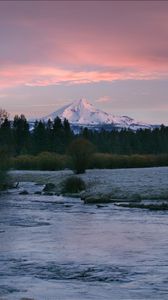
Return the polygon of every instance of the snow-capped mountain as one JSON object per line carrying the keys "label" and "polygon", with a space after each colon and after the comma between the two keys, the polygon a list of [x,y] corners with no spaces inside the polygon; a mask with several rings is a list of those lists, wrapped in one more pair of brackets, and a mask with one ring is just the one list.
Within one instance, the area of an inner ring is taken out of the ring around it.
{"label": "snow-capped mountain", "polygon": [[65,106],[49,115],[43,118],[44,121],[47,121],[48,119],[53,120],[58,116],[62,120],[67,119],[72,126],[94,127],[98,127],[107,125],[111,125],[112,127],[121,128],[129,128],[135,130],[141,128],[150,128],[154,126],[141,122],[139,122],[127,116],[117,116],[105,112],[96,108],[85,99],[79,99],[81,100],[77,100],[70,104]]}

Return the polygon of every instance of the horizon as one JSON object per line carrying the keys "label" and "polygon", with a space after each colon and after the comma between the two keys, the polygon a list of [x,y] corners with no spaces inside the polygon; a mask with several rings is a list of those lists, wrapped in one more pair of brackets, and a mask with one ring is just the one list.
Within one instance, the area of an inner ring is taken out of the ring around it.
{"label": "horizon", "polygon": [[45,1],[29,2],[14,1],[2,2],[0,4],[0,36],[1,40],[0,55],[0,107],[8,111],[11,117],[23,113],[27,119],[41,118],[78,99],[85,98],[92,104],[99,109],[115,115],[127,116],[146,123],[168,125],[168,106],[167,95],[168,73],[168,3],[164,1],[147,1],[143,2],[121,1],[117,2],[101,1],[60,1],[54,2]]}
{"label": "horizon", "polygon": [[[53,111],[47,115],[32,119],[27,118],[28,122],[33,122],[41,120],[45,121],[51,119],[49,120],[53,121],[53,116],[51,115],[55,115],[54,119],[57,116],[63,120],[62,117],[63,112],[67,109],[68,109],[72,106],[75,105],[79,106],[81,103],[85,106],[89,105],[89,108],[91,105],[93,109],[97,110],[97,107],[91,103],[88,99],[84,98],[79,98],[81,99],[75,99],[74,101],[62,106],[55,111]],[[115,115],[108,113],[109,117],[110,115],[113,117],[130,117],[125,115],[119,116]],[[146,125],[154,125],[159,126],[164,125],[166,124],[152,124],[146,123]],[[101,114],[103,111],[106,115],[107,112],[106,111],[102,109],[98,109],[98,110]],[[144,123],[140,120],[132,119],[136,122]],[[71,125],[74,123],[71,124],[71,120],[66,117],[64,119],[68,120]],[[60,115],[60,110],[61,112],[61,118]],[[82,112],[80,109],[80,113]],[[81,124],[82,126],[82,123]]]}

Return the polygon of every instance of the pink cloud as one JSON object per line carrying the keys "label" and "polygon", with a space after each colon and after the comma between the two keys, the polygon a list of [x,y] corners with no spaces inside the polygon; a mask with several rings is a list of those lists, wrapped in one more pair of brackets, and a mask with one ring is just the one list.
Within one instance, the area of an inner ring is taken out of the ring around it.
{"label": "pink cloud", "polygon": [[22,86],[29,86],[33,87],[38,86],[40,87],[54,85],[58,85],[62,84],[67,85],[83,84],[88,83],[97,83],[102,81],[107,82],[111,82],[117,80],[126,80],[130,79],[139,80],[143,79],[144,80],[162,78],[167,78],[167,73],[165,72],[160,73],[156,72],[151,72],[138,69],[135,69],[131,71],[127,70],[127,68],[122,70],[100,70],[95,71],[95,70],[84,71],[67,69],[63,69],[55,67],[46,67],[42,65],[40,66],[21,65],[19,66],[15,65],[6,67],[0,69],[0,88],[2,89],[11,87]]}
{"label": "pink cloud", "polygon": [[107,96],[103,96],[96,100],[97,103],[103,103],[110,102],[111,98],[112,97]]}
{"label": "pink cloud", "polygon": [[144,79],[142,80],[167,78],[168,74],[168,38],[167,34],[168,30],[168,3],[160,1],[159,3],[151,1],[144,3],[140,1],[121,1],[117,2],[109,1],[70,1],[70,4],[66,1],[54,1],[28,2],[15,1],[9,4],[4,2],[0,3],[0,34],[1,38],[0,69],[0,88],[26,85],[29,86],[44,86],[62,84],[70,85],[74,84],[95,83],[93,82],[133,79]]}

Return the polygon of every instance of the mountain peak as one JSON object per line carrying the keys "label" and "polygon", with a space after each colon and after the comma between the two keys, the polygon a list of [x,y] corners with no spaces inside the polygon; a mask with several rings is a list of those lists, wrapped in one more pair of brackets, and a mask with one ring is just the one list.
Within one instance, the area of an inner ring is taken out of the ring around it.
{"label": "mountain peak", "polygon": [[81,99],[77,99],[72,103],[77,105],[84,104],[82,105],[88,104],[88,102],[86,98],[79,98]]}
{"label": "mountain peak", "polygon": [[60,109],[44,118],[44,120],[52,119],[50,120],[54,120],[57,116],[61,118],[62,120],[67,119],[70,123],[72,125],[79,125],[83,126],[92,125],[92,126],[96,125],[110,125],[114,126],[118,128],[130,128],[134,129],[143,128],[150,128],[150,125],[141,122],[137,122],[133,119],[129,117],[125,116],[115,116],[111,114],[107,113],[96,108],[91,104],[89,103],[87,99],[83,98],[76,100],[72,103],[63,107]]}
{"label": "mountain peak", "polygon": [[72,106],[76,106],[80,107],[89,108],[92,106],[88,101],[86,98],[83,98],[75,100],[73,103],[71,103]]}

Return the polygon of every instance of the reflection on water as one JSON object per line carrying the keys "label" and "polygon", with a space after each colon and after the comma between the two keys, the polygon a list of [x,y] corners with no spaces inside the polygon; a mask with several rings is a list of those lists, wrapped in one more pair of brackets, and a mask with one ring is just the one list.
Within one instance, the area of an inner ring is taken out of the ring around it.
{"label": "reflection on water", "polygon": [[27,298],[42,300],[54,300],[59,299],[64,300],[103,299],[167,299],[168,295],[168,241],[167,237],[168,225],[167,212],[154,212],[146,210],[122,208],[110,204],[101,207],[85,205],[78,199],[74,199],[52,196],[19,195],[15,193],[0,197],[0,299],[13,300]]}

